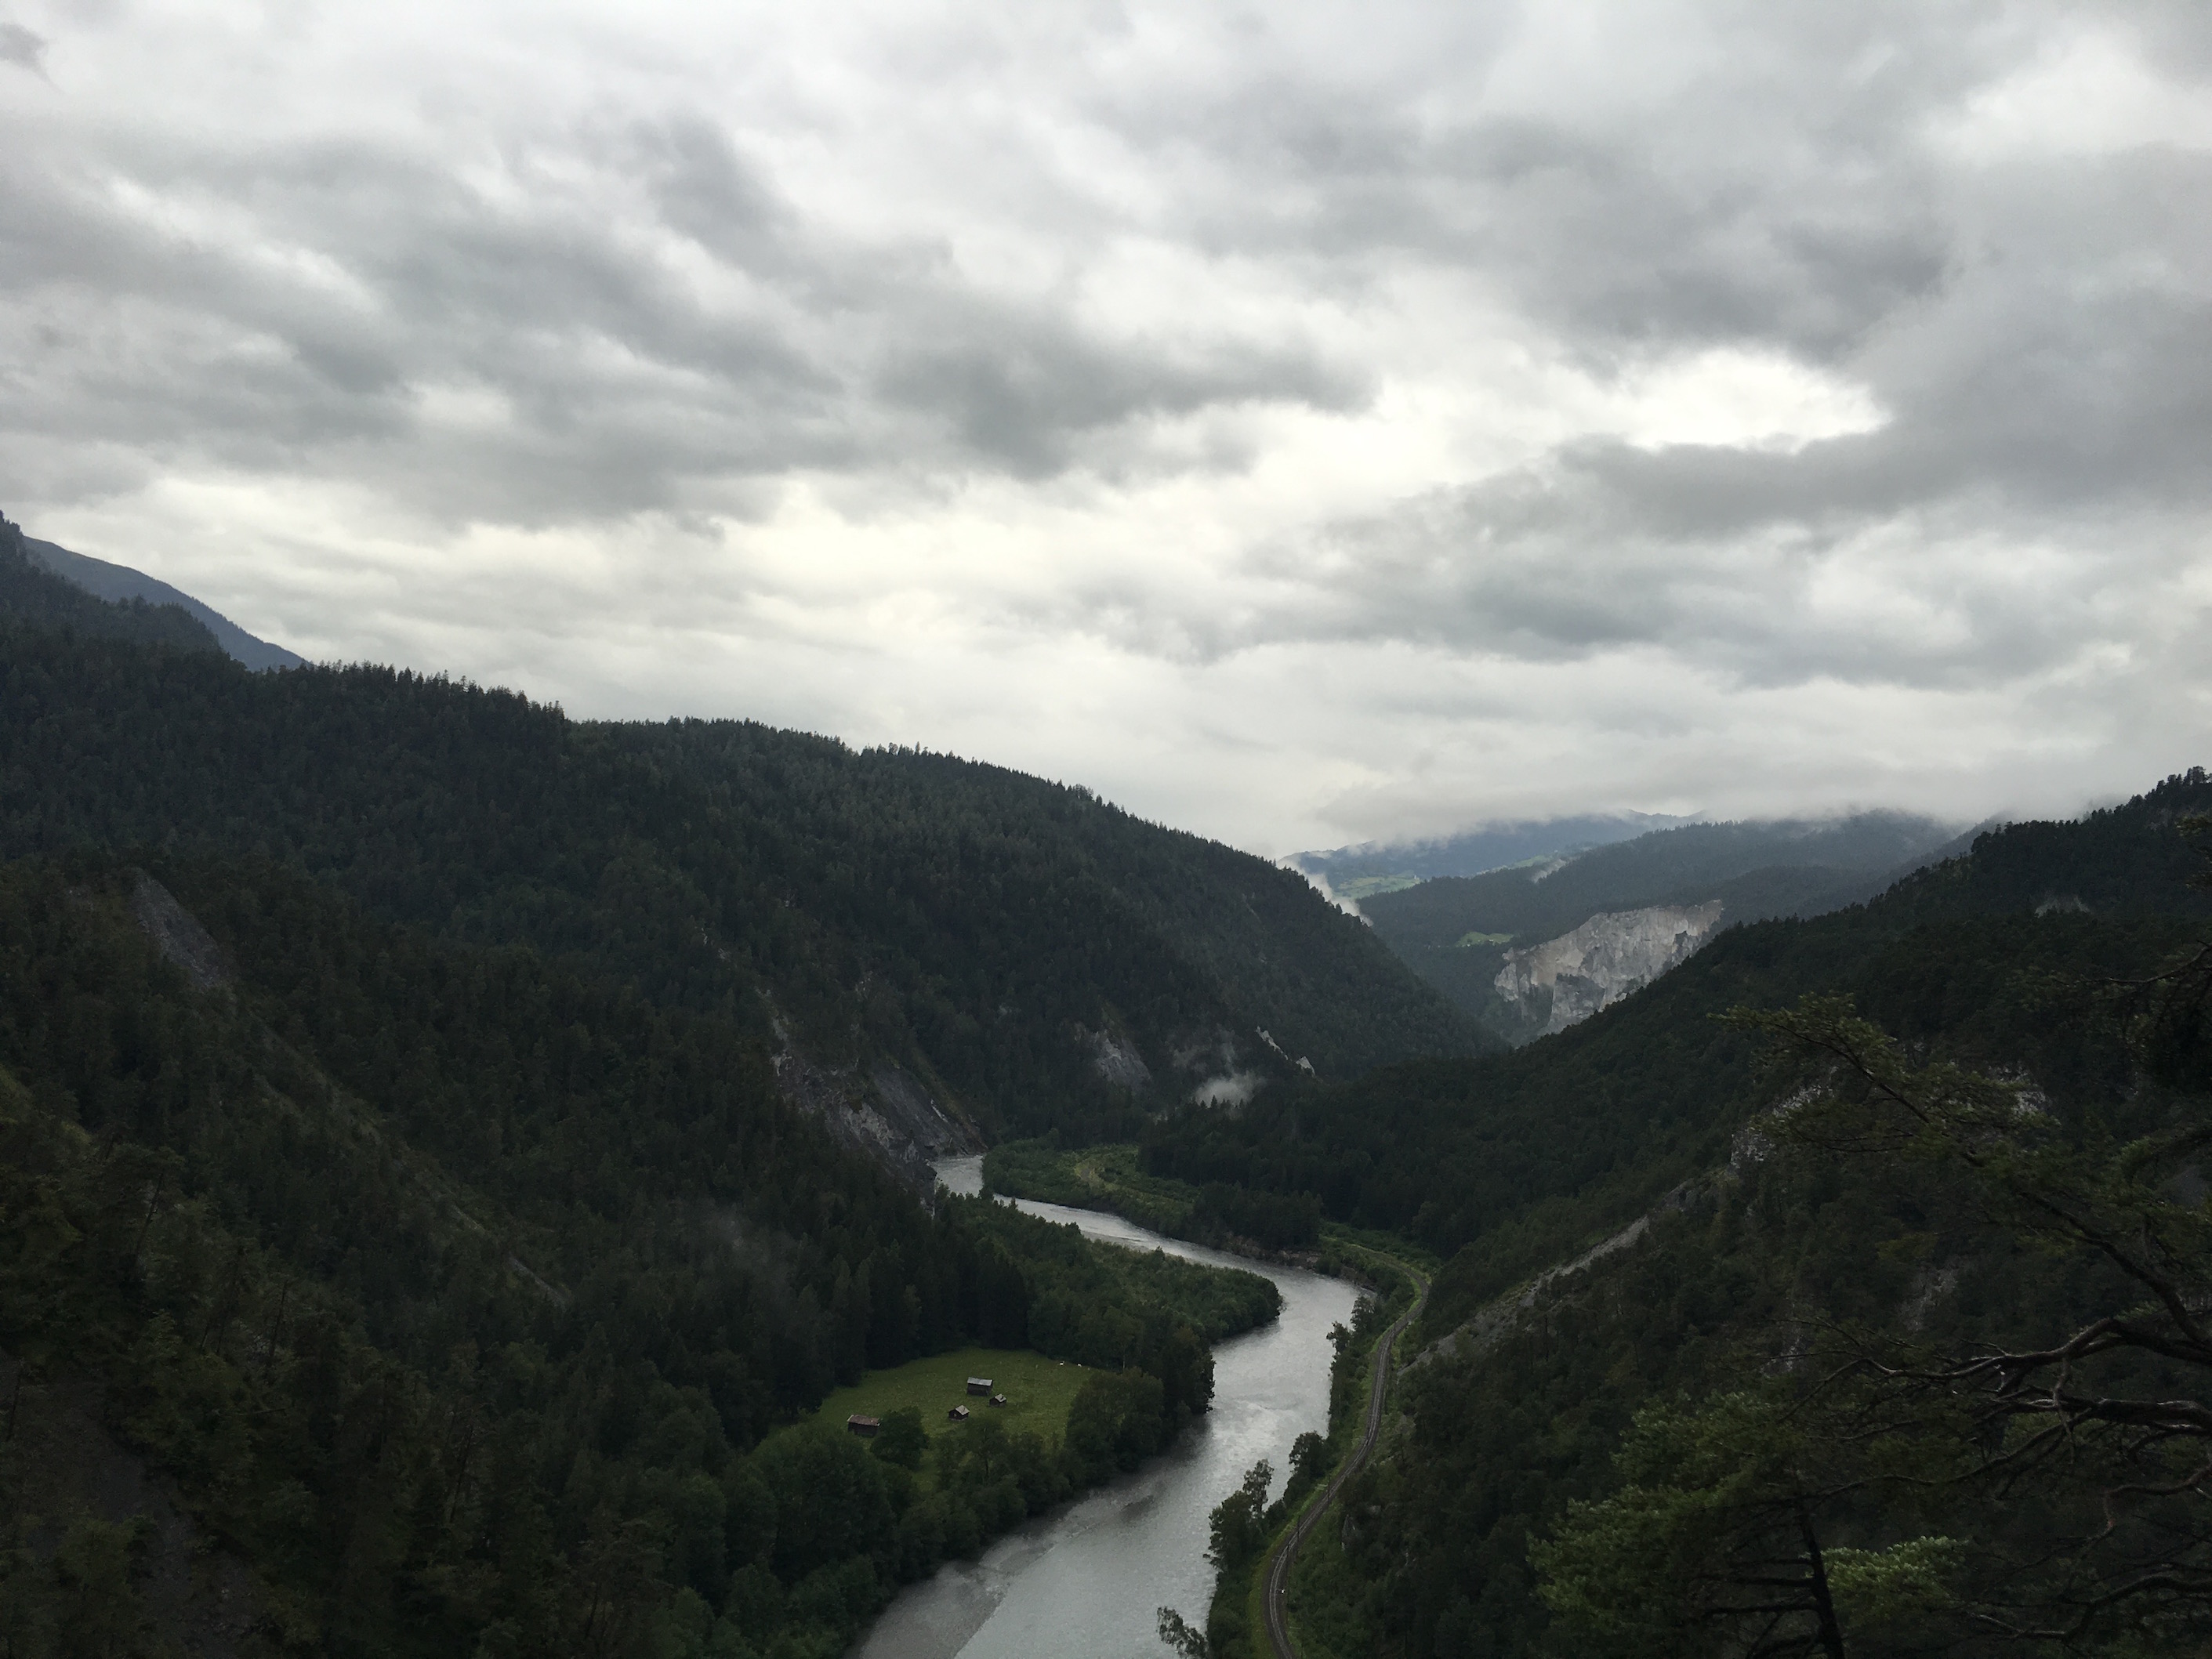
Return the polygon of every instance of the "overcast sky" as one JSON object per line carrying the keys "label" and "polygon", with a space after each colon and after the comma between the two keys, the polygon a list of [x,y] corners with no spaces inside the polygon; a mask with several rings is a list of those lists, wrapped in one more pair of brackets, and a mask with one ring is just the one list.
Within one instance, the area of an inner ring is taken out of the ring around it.
{"label": "overcast sky", "polygon": [[1958,815],[2078,809],[2212,754],[2212,6],[1735,3],[963,4],[0,0],[0,507],[37,535],[153,572],[312,657],[390,660],[514,685],[585,715],[728,714],[955,751],[1091,785],[1136,811],[1269,854],[1593,808],[1743,814],[1888,804]]}

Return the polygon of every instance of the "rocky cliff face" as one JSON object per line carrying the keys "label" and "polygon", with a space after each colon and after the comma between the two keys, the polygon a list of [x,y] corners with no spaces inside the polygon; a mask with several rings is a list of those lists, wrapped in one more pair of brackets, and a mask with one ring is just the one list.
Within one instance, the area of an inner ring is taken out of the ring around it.
{"label": "rocky cliff face", "polygon": [[824,1066],[798,1051],[781,1016],[771,1016],[780,1050],[771,1058],[779,1093],[799,1110],[819,1119],[841,1144],[875,1159],[927,1201],[936,1188],[935,1160],[945,1156],[978,1154],[986,1149],[982,1138],[971,1124],[944,1108],[915,1077],[890,1061],[879,1061],[865,1076],[855,1068]]}
{"label": "rocky cliff face", "polygon": [[1154,1078],[1140,1053],[1128,1037],[1104,1029],[1094,1033],[1078,1026],[1079,1036],[1091,1052],[1094,1071],[1108,1084],[1139,1094],[1152,1088]]}
{"label": "rocky cliff face", "polygon": [[1718,927],[1724,911],[1718,901],[1695,907],[1662,906],[1595,915],[1571,932],[1545,943],[1508,951],[1495,982],[1498,994],[1537,1035],[1559,1031],[1623,998],[1687,957]]}

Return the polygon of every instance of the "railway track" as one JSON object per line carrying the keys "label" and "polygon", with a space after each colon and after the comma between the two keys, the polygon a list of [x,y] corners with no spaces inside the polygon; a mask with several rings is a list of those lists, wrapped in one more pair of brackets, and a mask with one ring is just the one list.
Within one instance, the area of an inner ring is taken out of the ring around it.
{"label": "railway track", "polygon": [[1309,1504],[1268,1557],[1265,1568],[1263,1601],[1268,1634],[1278,1659],[1300,1659],[1288,1625],[1286,1597],[1289,1577],[1301,1547],[1324,1515],[1335,1504],[1345,1485],[1364,1467],[1378,1438],[1386,1402],[1395,1343],[1424,1307],[1431,1281],[1408,1267],[1418,1289],[1413,1303],[1384,1333],[1377,1344],[1363,1433],[1356,1449],[1333,1474],[1318,1501]]}

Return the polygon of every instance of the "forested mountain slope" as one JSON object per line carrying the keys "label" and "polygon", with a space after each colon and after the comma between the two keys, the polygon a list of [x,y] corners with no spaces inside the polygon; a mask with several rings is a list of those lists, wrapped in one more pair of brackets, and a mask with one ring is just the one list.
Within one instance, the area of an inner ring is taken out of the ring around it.
{"label": "forested mountain slope", "polygon": [[186,652],[213,653],[222,649],[217,641],[200,622],[174,604],[149,604],[136,598],[112,604],[64,580],[33,557],[20,527],[0,517],[0,622],[15,627],[66,631],[82,636],[114,639]]}
{"label": "forested mountain slope", "polygon": [[21,546],[33,562],[95,599],[122,605],[139,603],[155,608],[173,606],[184,611],[207,630],[221,649],[248,668],[260,670],[301,665],[305,659],[286,647],[258,638],[194,597],[137,569],[75,552],[49,541],[24,537]]}
{"label": "forested mountain slope", "polygon": [[[2190,884],[2197,863],[2175,823],[2186,814],[2212,810],[2212,785],[2199,769],[2076,823],[2017,824],[1978,836],[1968,854],[1906,878],[1875,902],[1808,920],[1778,919],[1728,929],[1680,969],[1583,1024],[1504,1055],[1391,1066],[1343,1085],[1270,1087],[1237,1115],[1188,1109],[1147,1131],[1145,1167],[1197,1182],[1221,1180],[1272,1192],[1317,1194],[1332,1218],[1408,1233],[1443,1254],[1480,1238],[1509,1276],[1544,1264],[1584,1229],[1636,1215],[1673,1184],[1725,1158],[1729,1137],[1763,1097],[1756,1043],[1713,1018],[1740,1003],[1773,1006],[1812,991],[1851,993],[1878,1018],[1909,1033],[1948,1029],[1972,1015],[2026,963],[2051,957],[2081,975],[2118,971],[2162,949],[2212,912],[2212,895]],[[1570,1195],[1577,1195],[1572,1220],[1552,1221]],[[1612,1208],[1585,1212],[1601,1194]]]}
{"label": "forested mountain slope", "polygon": [[[926,1206],[783,1101],[760,1046],[715,1012],[664,1007],[520,947],[468,948],[375,920],[335,892],[275,864],[175,860],[149,873],[87,854],[0,865],[0,1637],[11,1656],[219,1654],[699,1656],[836,1652],[896,1583],[1157,1449],[1211,1397],[1209,1340],[1271,1316],[1266,1281],[1090,1249],[1075,1235],[980,1202]],[[870,1368],[969,1344],[1026,1346],[1094,1367],[1058,1443],[991,1435],[982,1462],[940,1459],[928,1492],[844,1436],[769,1431]]]}
{"label": "forested mountain slope", "polygon": [[[2203,946],[2212,912],[2185,821],[2212,808],[2212,784],[2197,770],[2080,823],[2013,825],[1849,911],[1731,929],[1672,975],[1577,1028],[1497,1059],[1391,1068],[1343,1087],[1271,1090],[1237,1116],[1190,1113],[1148,1139],[1143,1161],[1154,1172],[1317,1194],[1331,1216],[1405,1230],[1456,1255],[1436,1279],[1401,1437],[1355,1488],[1298,1591],[1337,1652],[1447,1656],[2001,1653],[2196,1654],[2212,1636],[2212,1352],[2197,1325],[2212,1291],[2212,1223],[2201,1161],[2212,1139],[2212,956]],[[1735,1009],[1778,1011],[1764,1026],[1718,1018]]]}
{"label": "forested mountain slope", "polygon": [[[895,1586],[1163,1447],[1211,1400],[1210,1341],[1271,1317],[1278,1297],[1264,1279],[1111,1250],[992,1204],[919,1196],[872,1136],[833,1133],[872,1093],[887,1113],[1026,1107],[1044,1127],[1139,1113],[1154,1095],[1100,1076],[1101,1045],[1126,1056],[1197,1031],[1188,1072],[1238,1061],[1237,995],[1311,996],[1271,952],[1320,918],[1431,1024],[1451,1017],[1293,877],[1113,815],[1085,795],[1002,774],[747,728],[581,726],[516,696],[379,670],[246,673],[184,611],[91,599],[19,557],[0,566],[0,1637],[9,1656],[163,1654],[824,1656],[840,1650]],[[1031,1348],[1090,1370],[1046,1435],[980,1427],[928,1456],[875,1456],[850,1436],[790,1425],[863,1371],[973,1345]],[[1237,881],[1239,979],[1206,970],[1228,899],[1181,894],[1182,880]],[[1130,874],[1158,846],[1172,867]]]}
{"label": "forested mountain slope", "polygon": [[1896,812],[1867,812],[1832,820],[1727,823],[1663,829],[1575,854],[1562,861],[1436,880],[1367,898],[1361,906],[1380,935],[1415,970],[1500,1035],[1519,1042],[1545,1030],[1549,1008],[1500,994],[1499,974],[1508,953],[1560,938],[1601,914],[1719,904],[1726,923],[1817,915],[1871,898],[1911,869],[1965,848],[1948,828],[1927,817]]}
{"label": "forested mountain slope", "polygon": [[995,1132],[1131,1133],[1146,1111],[1210,1079],[1285,1073],[1298,1056],[1334,1078],[1420,1053],[1477,1052],[1484,1039],[1358,923],[1330,908],[1294,872],[1135,819],[1077,789],[936,756],[848,750],[835,741],[736,722],[629,726],[577,722],[514,695],[373,667],[249,675],[222,661],[20,630],[0,641],[0,851],[18,854],[88,843],[262,854],[335,884],[383,915],[477,943],[525,942],[670,1007],[713,1012],[799,1057],[811,1085],[860,1098],[911,1089]]}

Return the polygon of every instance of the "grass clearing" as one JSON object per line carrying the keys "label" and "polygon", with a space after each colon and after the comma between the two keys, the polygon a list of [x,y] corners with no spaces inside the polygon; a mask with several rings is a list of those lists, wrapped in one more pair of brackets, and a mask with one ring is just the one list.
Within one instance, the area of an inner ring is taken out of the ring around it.
{"label": "grass clearing", "polygon": [[[1042,1140],[1004,1143],[987,1155],[982,1171],[992,1189],[1007,1195],[1115,1213],[1168,1237],[1217,1244],[1218,1227],[1199,1224],[1200,1188],[1174,1177],[1147,1174],[1139,1167],[1139,1148],[1133,1144],[1107,1144],[1060,1150]],[[1441,1265],[1432,1251],[1398,1235],[1323,1219],[1310,1265],[1322,1273],[1337,1276],[1348,1266],[1365,1276],[1381,1276],[1386,1286],[1397,1276],[1393,1261],[1410,1262],[1431,1273]],[[1309,1259],[1293,1255],[1288,1259],[1304,1266]]]}
{"label": "grass clearing", "polygon": [[[988,1415],[1011,1431],[1036,1434],[1050,1447],[1057,1447],[1064,1436],[1070,1406],[1082,1384],[1094,1371],[1073,1361],[1059,1362],[1031,1351],[1009,1351],[971,1347],[919,1359],[890,1370],[868,1373],[860,1383],[832,1392],[811,1420],[841,1431],[848,1415],[883,1417],[909,1406],[920,1409],[924,1427],[933,1438],[960,1432],[965,1425],[948,1421],[947,1411],[958,1404],[969,1406],[977,1419]],[[999,1408],[966,1394],[965,1381],[970,1376],[988,1376],[1008,1402]]]}
{"label": "grass clearing", "polygon": [[1380,1277],[1386,1289],[1410,1266],[1431,1275],[1440,1269],[1442,1260],[1425,1247],[1400,1235],[1325,1220],[1321,1226],[1324,1249],[1374,1277]]}
{"label": "grass clearing", "polygon": [[987,1155],[983,1173],[994,1189],[1013,1196],[1116,1213],[1168,1237],[1188,1237],[1199,1189],[1182,1181],[1144,1174],[1138,1166],[1138,1147],[1133,1144],[1109,1144],[1063,1151],[1040,1141],[1004,1143]]}

